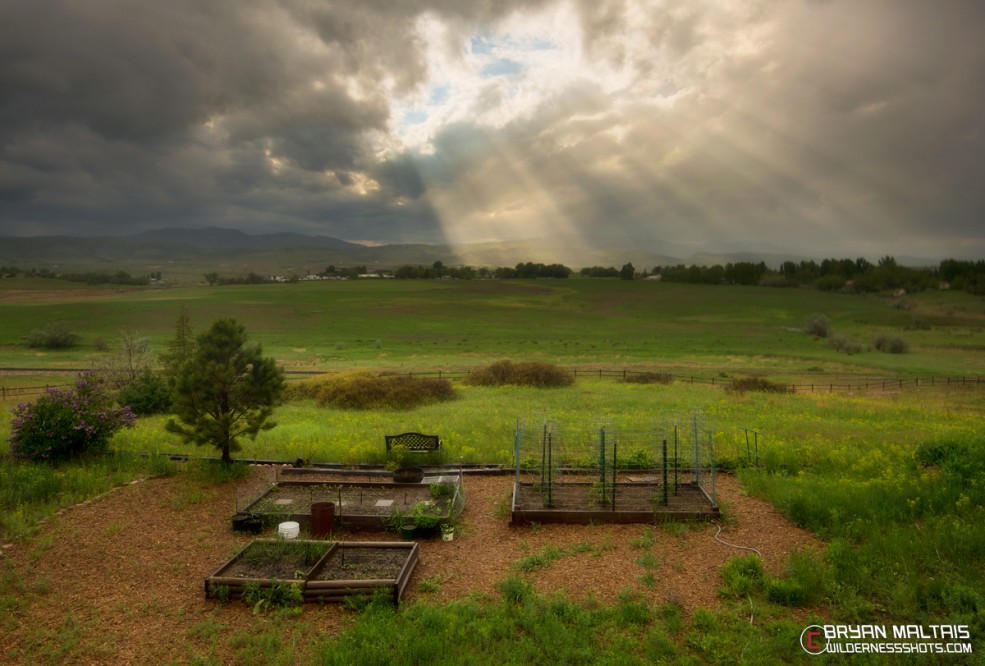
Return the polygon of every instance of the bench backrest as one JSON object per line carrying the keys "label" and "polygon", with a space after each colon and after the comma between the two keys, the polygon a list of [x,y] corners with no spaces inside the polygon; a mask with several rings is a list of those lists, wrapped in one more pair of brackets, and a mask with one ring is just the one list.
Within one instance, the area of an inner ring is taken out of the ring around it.
{"label": "bench backrest", "polygon": [[401,446],[410,452],[425,452],[436,451],[440,448],[441,442],[439,436],[412,432],[395,435],[385,435],[387,451],[391,451],[393,446]]}

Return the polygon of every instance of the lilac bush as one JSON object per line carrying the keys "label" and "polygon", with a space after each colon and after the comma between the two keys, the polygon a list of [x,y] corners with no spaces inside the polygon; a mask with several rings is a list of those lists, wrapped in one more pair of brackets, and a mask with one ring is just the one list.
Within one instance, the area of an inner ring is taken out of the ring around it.
{"label": "lilac bush", "polygon": [[14,408],[11,429],[11,452],[15,455],[37,461],[56,462],[105,452],[111,436],[123,427],[132,427],[137,419],[129,407],[116,408],[103,380],[92,373],[86,372],[80,374],[73,390],[49,389],[34,403],[21,404]]}

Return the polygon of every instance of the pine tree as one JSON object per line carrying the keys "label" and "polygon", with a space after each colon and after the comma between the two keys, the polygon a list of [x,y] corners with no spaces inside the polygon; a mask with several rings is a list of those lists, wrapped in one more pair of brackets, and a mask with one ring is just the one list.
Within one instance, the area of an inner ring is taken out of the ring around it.
{"label": "pine tree", "polygon": [[172,418],[166,423],[166,429],[181,436],[186,443],[208,444],[220,449],[223,463],[232,463],[231,453],[240,450],[239,437],[254,439],[260,430],[268,430],[276,425],[270,418],[283,390],[283,372],[272,358],[263,358],[260,345],[247,345],[246,329],[232,318],[215,321],[210,329],[198,337],[194,355],[181,366],[176,378],[173,409],[180,422]]}

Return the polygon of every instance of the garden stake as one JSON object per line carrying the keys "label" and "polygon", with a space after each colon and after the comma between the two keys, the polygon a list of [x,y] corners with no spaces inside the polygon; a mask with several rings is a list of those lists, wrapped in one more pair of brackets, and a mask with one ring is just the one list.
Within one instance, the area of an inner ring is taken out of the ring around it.
{"label": "garden stake", "polygon": [[611,500],[612,510],[616,511],[616,485],[618,438],[614,438],[612,446],[613,448],[612,482],[611,487]]}
{"label": "garden stake", "polygon": [[663,503],[666,507],[669,503],[668,493],[667,454],[667,441],[665,438],[662,443],[663,470]]}
{"label": "garden stake", "polygon": [[600,471],[599,475],[600,485],[600,495],[603,503],[606,499],[606,476],[605,439],[605,428],[603,425],[600,429],[599,463]]}

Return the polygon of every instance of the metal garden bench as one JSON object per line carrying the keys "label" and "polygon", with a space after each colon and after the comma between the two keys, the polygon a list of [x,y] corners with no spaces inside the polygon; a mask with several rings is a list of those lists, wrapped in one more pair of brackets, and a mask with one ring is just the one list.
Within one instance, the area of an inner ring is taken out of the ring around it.
{"label": "metal garden bench", "polygon": [[440,451],[441,443],[439,436],[435,435],[430,435],[414,432],[409,432],[396,435],[386,435],[385,438],[387,451],[390,452],[395,447],[400,447],[408,452],[415,453],[428,453]]}

